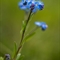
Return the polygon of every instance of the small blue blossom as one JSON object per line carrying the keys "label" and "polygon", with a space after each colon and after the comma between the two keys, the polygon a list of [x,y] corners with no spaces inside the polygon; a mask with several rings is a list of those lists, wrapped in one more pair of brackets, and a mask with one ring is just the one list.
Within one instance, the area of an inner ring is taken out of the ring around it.
{"label": "small blue blossom", "polygon": [[30,2],[33,0],[22,0],[22,1],[18,3],[18,7],[19,5],[20,9],[25,10],[30,6],[28,5],[29,3]]}
{"label": "small blue blossom", "polygon": [[35,25],[39,26],[40,27],[41,27],[41,23],[39,22],[35,22]]}
{"label": "small blue blossom", "polygon": [[18,4],[20,8],[20,9],[24,10],[28,10],[32,9],[33,11],[31,12],[36,12],[37,10],[41,10],[45,7],[44,6],[43,2],[39,1],[31,0],[21,0],[23,1],[19,2],[19,4]]}
{"label": "small blue blossom", "polygon": [[42,30],[46,30],[47,27],[49,27],[45,24],[42,24],[42,28],[41,26]]}
{"label": "small blue blossom", "polygon": [[29,2],[29,4],[28,4],[31,10],[32,6],[33,8],[33,12],[36,12],[37,10],[41,10],[45,7],[44,6],[43,2],[39,1],[38,1],[32,0],[34,1]]}
{"label": "small blue blossom", "polygon": [[35,25],[39,27],[41,27],[42,30],[46,30],[47,26],[48,27],[45,22],[35,22]]}
{"label": "small blue blossom", "polygon": [[43,2],[39,1],[35,1],[35,7],[33,12],[36,12],[37,10],[41,10],[45,7],[44,6]]}
{"label": "small blue blossom", "polygon": [[23,0],[22,1],[18,3],[18,6],[21,8],[19,9],[25,10],[27,7],[27,2],[23,2],[25,1]]}

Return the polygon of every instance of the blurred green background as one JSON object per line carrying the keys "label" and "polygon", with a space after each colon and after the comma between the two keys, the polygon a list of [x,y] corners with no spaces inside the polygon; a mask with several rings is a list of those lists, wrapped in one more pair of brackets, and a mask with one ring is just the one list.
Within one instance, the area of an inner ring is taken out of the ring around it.
{"label": "blurred green background", "polygon": [[[34,15],[31,17],[31,22],[30,20],[29,25],[28,32],[34,28],[34,22],[37,21],[43,21],[47,23],[48,25],[48,29],[45,31],[43,31],[40,29],[37,30],[35,35],[31,38],[30,39],[29,41],[24,44],[22,51],[22,55],[24,55],[24,60],[60,60],[60,49],[59,45],[60,41],[59,42],[60,38],[59,40],[60,35],[59,37],[60,33],[59,35],[60,30],[59,32],[60,26],[59,28],[60,23],[59,25],[60,21],[59,22],[60,18],[59,16],[60,14],[59,10],[60,10],[59,6],[60,4],[60,0],[42,0],[44,3],[44,10],[40,11],[39,11]],[[20,38],[20,32],[22,24],[22,22],[24,19],[24,13],[25,15],[24,11],[20,10],[18,6],[18,4],[19,0],[0,0],[0,56],[4,56],[4,54],[8,53],[12,56],[14,44],[14,40],[17,44],[18,47],[21,36]]]}

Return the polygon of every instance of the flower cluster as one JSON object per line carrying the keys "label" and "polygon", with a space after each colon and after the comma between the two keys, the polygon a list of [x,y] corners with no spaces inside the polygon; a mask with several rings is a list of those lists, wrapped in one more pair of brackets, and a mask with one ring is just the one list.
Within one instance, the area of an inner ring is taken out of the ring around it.
{"label": "flower cluster", "polygon": [[36,12],[37,10],[41,10],[45,7],[44,6],[43,2],[39,1],[31,0],[22,0],[22,1],[18,3],[20,4],[18,4],[20,9],[27,11],[28,9],[28,11],[33,8],[33,12]]}
{"label": "flower cluster", "polygon": [[[18,3],[20,4],[18,4],[20,9],[24,10],[29,12],[31,9],[33,13],[37,11],[38,10],[42,10],[44,7],[44,3],[42,1],[36,0],[38,1],[34,0],[22,0],[22,1]],[[35,23],[39,28],[40,26],[42,30],[46,30],[47,27],[49,27],[45,24],[47,23],[41,22],[35,22]]]}

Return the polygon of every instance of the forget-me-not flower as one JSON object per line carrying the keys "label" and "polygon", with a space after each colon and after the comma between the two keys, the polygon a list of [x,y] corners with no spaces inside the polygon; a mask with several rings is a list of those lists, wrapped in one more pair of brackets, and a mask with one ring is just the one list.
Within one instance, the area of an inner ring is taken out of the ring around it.
{"label": "forget-me-not flower", "polygon": [[33,12],[36,12],[37,10],[41,10],[45,7],[44,6],[43,2],[39,1],[33,1],[32,0],[31,5],[34,4],[34,7]]}
{"label": "forget-me-not flower", "polygon": [[46,30],[47,26],[48,27],[46,23],[44,22],[35,22],[35,24],[36,26],[41,27],[42,30]]}
{"label": "forget-me-not flower", "polygon": [[24,10],[28,10],[32,9],[33,11],[31,12],[36,12],[37,10],[41,10],[45,7],[44,6],[43,2],[39,1],[31,0],[21,0],[23,1],[19,2],[19,4],[18,4],[20,8],[20,9]]}
{"label": "forget-me-not flower", "polygon": [[24,10],[29,9],[30,5],[28,4],[33,0],[22,0],[22,1],[18,3],[18,5],[20,8],[20,9]]}

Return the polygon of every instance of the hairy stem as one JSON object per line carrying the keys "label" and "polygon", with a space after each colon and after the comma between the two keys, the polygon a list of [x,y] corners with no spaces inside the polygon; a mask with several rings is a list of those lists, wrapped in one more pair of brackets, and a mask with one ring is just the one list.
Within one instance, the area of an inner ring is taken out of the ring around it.
{"label": "hairy stem", "polygon": [[13,59],[14,60],[16,59],[17,55],[19,52],[20,50],[21,52],[22,44],[22,43],[24,36],[26,29],[28,22],[29,22],[32,11],[31,9],[27,19],[25,23],[26,24],[23,30],[21,39],[20,44],[16,53]]}

